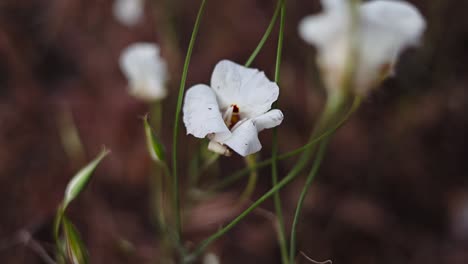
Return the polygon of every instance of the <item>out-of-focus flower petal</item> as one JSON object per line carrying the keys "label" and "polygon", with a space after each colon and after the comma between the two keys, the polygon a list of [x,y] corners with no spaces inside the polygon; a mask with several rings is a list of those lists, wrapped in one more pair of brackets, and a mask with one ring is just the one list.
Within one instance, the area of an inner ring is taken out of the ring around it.
{"label": "out-of-focus flower petal", "polygon": [[321,3],[325,10],[343,10],[347,8],[349,3],[349,1],[347,0],[322,0]]}
{"label": "out-of-focus flower petal", "polygon": [[217,96],[221,109],[224,109],[235,103],[240,109],[241,118],[251,118],[264,113],[270,109],[273,102],[277,100],[279,93],[279,89],[276,83],[272,82],[266,77],[264,73],[255,69],[248,68],[227,60],[222,60],[216,65],[211,78],[211,85]]}
{"label": "out-of-focus flower petal", "polygon": [[142,100],[150,101],[163,99],[167,94],[165,83],[168,79],[167,66],[165,60],[160,56],[159,47],[158,45],[150,43],[135,43],[126,48],[122,53],[119,63],[122,70],[129,82],[130,94]]}
{"label": "out-of-focus flower petal", "polygon": [[426,26],[426,22],[417,9],[412,5],[406,2],[400,1],[377,0],[375,1],[367,2],[362,5],[360,9],[363,20],[363,24],[367,24],[374,25],[378,28],[386,31],[395,35],[395,41],[401,41],[397,44],[404,45],[417,44],[421,37],[422,33]]}
{"label": "out-of-focus flower petal", "polygon": [[384,76],[392,73],[398,57],[404,48],[418,44],[425,27],[425,21],[421,15],[414,6],[402,1],[396,1],[378,0],[363,4],[360,9],[361,20],[360,33],[359,66],[356,77],[356,89],[358,93],[365,93],[367,89]]}
{"label": "out-of-focus flower petal", "polygon": [[208,253],[204,256],[203,260],[203,264],[219,264],[221,263],[219,257],[213,253]]}
{"label": "out-of-focus flower petal", "polygon": [[340,0],[322,0],[325,9],[322,14],[306,17],[299,25],[299,33],[305,41],[316,46],[318,50],[318,61],[323,72],[326,85],[330,89],[339,89],[347,70],[346,66],[351,44],[354,38],[357,48],[357,56],[356,61],[354,91],[358,93],[365,93],[391,72],[399,54],[405,47],[416,44],[419,40],[425,28],[425,23],[424,19],[415,7],[408,3],[401,1],[378,0],[367,2],[359,7],[358,14],[357,28],[353,31],[351,27],[351,19],[349,2]]}
{"label": "out-of-focus flower petal", "polygon": [[115,18],[121,23],[125,25],[130,27],[135,25],[142,20],[144,12],[144,4],[143,0],[115,0],[113,6],[113,13]]}
{"label": "out-of-focus flower petal", "polygon": [[345,22],[345,17],[335,13],[327,14],[312,15],[304,18],[299,24],[299,34],[304,40],[310,44],[316,45],[320,49],[326,45],[330,45],[333,41],[343,36],[339,36],[345,33],[343,25]]}
{"label": "out-of-focus flower petal", "polygon": [[203,138],[209,134],[214,133],[230,134],[229,130],[225,124],[220,111],[216,98],[216,96],[212,89],[206,85],[200,84],[192,87],[186,92],[185,101],[183,108],[183,121],[187,130],[187,134],[191,134],[199,138]]}

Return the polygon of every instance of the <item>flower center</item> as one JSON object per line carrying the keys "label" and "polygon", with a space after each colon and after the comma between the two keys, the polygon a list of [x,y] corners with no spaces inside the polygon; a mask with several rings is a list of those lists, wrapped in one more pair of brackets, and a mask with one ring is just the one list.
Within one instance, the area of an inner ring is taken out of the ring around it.
{"label": "flower center", "polygon": [[226,111],[223,116],[224,121],[226,125],[229,129],[232,129],[236,124],[236,123],[240,121],[240,113],[239,115],[240,110],[238,106],[236,104],[232,104]]}

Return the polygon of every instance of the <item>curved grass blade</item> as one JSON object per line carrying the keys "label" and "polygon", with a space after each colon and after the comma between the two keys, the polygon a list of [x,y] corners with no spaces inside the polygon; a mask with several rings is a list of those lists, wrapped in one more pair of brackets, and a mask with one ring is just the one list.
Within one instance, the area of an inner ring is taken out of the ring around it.
{"label": "curved grass blade", "polygon": [[62,204],[62,211],[64,212],[68,206],[70,202],[74,200],[82,191],[88,183],[93,172],[97,166],[101,161],[110,151],[104,149],[95,159],[79,171],[72,179],[68,184],[66,189],[64,198]]}
{"label": "curved grass blade", "polygon": [[164,145],[163,145],[150,125],[148,121],[148,115],[143,118],[147,147],[148,151],[152,159],[156,162],[165,162],[166,157],[165,153],[166,153]]}
{"label": "curved grass blade", "polygon": [[85,264],[89,263],[87,250],[75,226],[71,223],[65,215],[62,219],[63,234],[64,236],[65,248],[67,263],[76,264]]}

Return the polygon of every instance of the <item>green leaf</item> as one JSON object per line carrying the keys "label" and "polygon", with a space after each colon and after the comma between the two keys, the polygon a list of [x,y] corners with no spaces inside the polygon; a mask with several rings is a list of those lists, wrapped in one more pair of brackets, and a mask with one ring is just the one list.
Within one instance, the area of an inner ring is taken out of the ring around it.
{"label": "green leaf", "polygon": [[[62,206],[58,206],[60,207],[57,210],[56,215],[54,219],[53,228],[53,234],[56,245],[58,250],[60,251],[60,229],[62,223],[62,219],[64,215],[63,207]],[[58,252],[60,253],[62,252]]]}
{"label": "green leaf", "polygon": [[146,140],[148,151],[152,159],[157,162],[163,161],[164,163],[165,159],[165,149],[159,138],[156,135],[150,125],[148,121],[148,115],[143,118]]}
{"label": "green leaf", "polygon": [[76,264],[84,264],[88,263],[88,254],[85,246],[75,226],[69,221],[67,217],[63,216],[62,221],[63,231],[65,246],[66,257],[68,261],[67,263]]}
{"label": "green leaf", "polygon": [[74,200],[81,192],[89,181],[92,173],[100,162],[110,151],[104,149],[95,159],[77,173],[68,184],[65,193],[64,199],[62,205],[62,211],[64,212],[68,206],[70,202]]}

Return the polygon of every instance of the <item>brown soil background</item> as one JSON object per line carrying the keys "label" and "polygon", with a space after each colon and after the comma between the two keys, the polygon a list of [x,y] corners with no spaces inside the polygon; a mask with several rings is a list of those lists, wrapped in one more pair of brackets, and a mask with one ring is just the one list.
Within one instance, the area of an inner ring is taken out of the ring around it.
{"label": "brown soil background", "polygon": [[[7,246],[19,230],[28,230],[48,250],[52,249],[51,222],[68,180],[85,162],[70,162],[60,142],[57,120],[61,112],[70,111],[74,118],[89,161],[104,145],[113,151],[100,166],[87,190],[71,207],[70,216],[79,228],[89,249],[92,263],[158,263],[157,234],[149,213],[149,174],[152,164],[146,152],[140,116],[149,111],[146,105],[128,96],[125,80],[118,67],[118,58],[122,49],[132,42],[147,41],[160,43],[171,68],[170,96],[165,100],[163,139],[170,146],[173,115],[181,66],[200,1],[181,0],[148,2],[144,21],[133,28],[122,27],[111,15],[112,0],[1,0],[0,8],[0,263],[43,263],[30,249],[21,245]],[[331,259],[335,264],[463,264],[468,263],[468,89],[468,20],[466,16],[468,2],[449,0],[413,0],[428,21],[428,28],[421,47],[404,52],[398,65],[396,77],[388,80],[365,101],[360,109],[334,137],[321,170],[308,197],[300,226],[299,249],[315,260]],[[225,58],[243,63],[259,41],[273,12],[275,1],[257,0],[209,1],[191,63],[187,86],[208,82],[214,63]],[[281,153],[299,146],[305,142],[324,101],[324,92],[317,86],[318,76],[314,73],[313,60],[314,50],[298,38],[296,26],[302,16],[320,11],[319,1],[297,0],[288,4],[281,87],[280,106],[286,118],[279,130]],[[221,255],[222,263],[281,263],[274,232],[266,211],[260,210],[250,216],[210,249]],[[199,205],[185,221],[185,240],[193,242],[205,237],[235,213],[228,206],[245,185],[243,181]],[[276,32],[253,64],[272,78],[274,69]],[[304,181],[303,176],[282,191],[286,220],[290,224],[295,203]],[[181,174],[183,178],[196,140],[181,133],[180,154]],[[221,173],[243,167],[242,158],[221,159]],[[261,170],[256,196],[260,195],[270,187],[268,170]],[[271,131],[260,135],[264,146],[262,156],[267,158],[270,148]],[[293,159],[281,163],[281,176],[292,165]],[[122,241],[130,242],[133,250],[122,250]],[[272,211],[270,200],[261,208]],[[302,258],[298,263],[309,263]]]}

